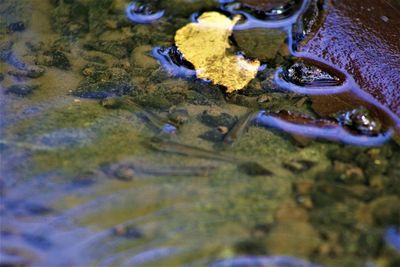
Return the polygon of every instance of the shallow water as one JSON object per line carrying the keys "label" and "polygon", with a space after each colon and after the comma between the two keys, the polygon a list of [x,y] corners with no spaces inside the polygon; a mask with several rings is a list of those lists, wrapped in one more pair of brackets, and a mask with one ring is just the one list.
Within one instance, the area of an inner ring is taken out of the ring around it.
{"label": "shallow water", "polygon": [[[399,119],[393,106],[368,94],[371,90],[339,62],[326,60],[315,52],[298,49],[309,42],[315,44],[313,37],[337,1],[298,1],[293,7],[285,6],[285,11],[273,10],[266,15],[234,1],[152,1],[140,9],[140,3],[119,0],[77,1],[5,0],[0,3],[0,88],[1,218],[0,265],[11,266],[399,266],[400,178]],[[196,79],[196,70],[174,46],[175,32],[208,11],[217,11],[228,16],[241,14],[245,17],[233,28],[231,49],[240,56],[260,59],[262,64],[256,77],[241,91],[227,95],[224,87]],[[314,67],[297,71],[295,63],[303,61]]]}

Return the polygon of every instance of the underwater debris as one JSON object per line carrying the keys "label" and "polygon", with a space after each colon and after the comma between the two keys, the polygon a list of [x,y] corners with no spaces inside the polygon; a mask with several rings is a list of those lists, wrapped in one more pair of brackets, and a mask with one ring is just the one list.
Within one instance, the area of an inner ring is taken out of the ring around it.
{"label": "underwater debris", "polygon": [[144,165],[139,163],[128,161],[124,161],[116,163],[102,166],[101,169],[108,177],[127,182],[127,181],[131,181],[138,177],[144,177],[153,176],[157,177],[164,176],[203,176],[208,174],[215,169],[215,166],[210,165],[208,166],[174,166],[170,165],[166,166],[148,165]]}
{"label": "underwater debris", "polygon": [[256,112],[252,111],[246,114],[241,118],[239,120],[225,136],[224,139],[224,144],[226,145],[230,145],[234,143],[246,130],[256,115]]}
{"label": "underwater debris", "polygon": [[236,55],[227,51],[230,47],[229,40],[233,27],[240,18],[236,17],[232,20],[225,16],[217,12],[205,12],[198,18],[198,22],[188,24],[177,31],[175,37],[175,42],[178,49],[183,54],[184,58],[194,65],[197,78],[212,81],[214,84],[226,86],[228,94],[244,88],[257,74],[260,63],[258,60],[251,61],[246,59],[241,55]]}
{"label": "underwater debris", "polygon": [[200,158],[217,160],[234,163],[238,162],[237,159],[227,155],[220,154],[216,152],[196,147],[163,140],[158,138],[152,138],[150,142],[147,143],[150,147],[156,150],[165,152],[178,154],[187,156]]}

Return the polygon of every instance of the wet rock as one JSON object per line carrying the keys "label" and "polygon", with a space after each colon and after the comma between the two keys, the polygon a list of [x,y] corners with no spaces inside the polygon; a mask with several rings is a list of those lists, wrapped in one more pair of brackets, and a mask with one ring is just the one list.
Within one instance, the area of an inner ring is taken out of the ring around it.
{"label": "wet rock", "polygon": [[295,42],[294,45],[297,46],[296,42],[300,42],[309,37],[312,33],[316,31],[318,27],[323,22],[324,14],[324,10],[325,0],[313,0],[309,1],[309,5],[307,9],[302,16],[298,21],[293,27],[293,37]]}
{"label": "wet rock", "polygon": [[278,9],[283,7],[289,4],[294,1],[288,0],[240,0],[241,3],[245,6],[251,8],[255,10],[262,11],[269,11],[273,9]]}
{"label": "wet rock", "polygon": [[90,75],[86,77],[79,83],[78,88],[71,93],[76,96],[87,98],[92,98],[101,99],[112,96],[120,96],[132,93],[135,88],[131,80],[130,76],[124,69],[116,68],[110,68],[103,71],[94,71]]}
{"label": "wet rock", "polygon": [[[400,72],[400,62],[399,58],[400,48],[398,44],[400,23],[398,19],[398,10],[391,5],[399,1],[390,1],[379,2],[372,0],[344,0],[329,6],[329,10],[314,37],[303,44],[299,50],[313,55],[335,65],[339,68],[347,71],[355,80],[360,87],[354,89],[366,91],[399,116],[400,112]],[[383,14],[390,20],[386,23],[380,18]]]}
{"label": "wet rock", "polygon": [[266,241],[267,249],[270,254],[275,255],[290,255],[307,258],[309,256],[318,248],[320,241],[318,233],[314,229],[311,225],[305,222],[289,222],[287,223],[280,223],[273,228],[269,234]]}
{"label": "wet rock", "polygon": [[14,84],[7,88],[7,89],[5,92],[8,94],[12,94],[23,97],[31,95],[33,92],[39,88],[39,85],[25,84]]}
{"label": "wet rock", "polygon": [[208,111],[204,111],[200,116],[199,119],[202,123],[210,127],[215,127],[224,126],[228,128],[232,128],[235,123],[237,122],[237,118],[230,115],[226,113],[221,113],[218,115],[209,113]]}
{"label": "wet rock", "polygon": [[339,115],[337,119],[341,125],[345,126],[346,128],[359,134],[362,134],[370,136],[379,135],[382,131],[382,126],[379,119],[373,117],[369,111],[365,107],[360,107],[344,113]]}
{"label": "wet rock", "polygon": [[333,74],[330,73],[326,70],[322,70],[319,66],[312,65],[303,61],[299,61],[285,69],[283,75],[284,79],[290,82],[300,86],[334,86],[339,85],[342,83],[341,79]]}
{"label": "wet rock", "polygon": [[250,14],[260,20],[274,20],[283,19],[288,17],[292,15],[295,11],[299,9],[301,5],[301,1],[297,0],[241,0],[240,2],[241,4],[240,9]]}
{"label": "wet rock", "polygon": [[21,32],[25,30],[25,23],[22,21],[17,21],[19,22],[15,22],[8,25],[7,28],[9,31],[10,32]]}
{"label": "wet rock", "polygon": [[262,61],[270,61],[274,59],[278,53],[286,38],[286,33],[276,29],[270,29],[258,28],[254,29],[239,31],[234,31],[233,37],[239,49],[244,52],[246,56],[258,59]]}

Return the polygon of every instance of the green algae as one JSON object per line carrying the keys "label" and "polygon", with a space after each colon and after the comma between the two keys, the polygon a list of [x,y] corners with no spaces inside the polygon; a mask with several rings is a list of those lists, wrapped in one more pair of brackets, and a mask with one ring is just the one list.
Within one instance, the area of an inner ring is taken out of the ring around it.
{"label": "green algae", "polygon": [[[270,69],[262,73],[240,94],[227,97],[220,88],[196,81],[172,78],[149,55],[149,47],[157,45],[170,45],[175,30],[187,23],[187,17],[194,11],[216,8],[215,1],[170,1],[159,4],[169,12],[170,19],[151,25],[135,25],[127,22],[121,14],[115,15],[119,7],[109,1],[54,1],[53,28],[72,47],[63,52],[70,62],[70,70],[56,69],[53,63],[46,66],[43,76],[35,79],[42,85],[29,96],[23,97],[5,96],[7,100],[0,113],[7,118],[1,137],[8,141],[0,150],[2,158],[11,158],[11,172],[23,176],[25,181],[40,181],[45,184],[52,178],[61,184],[89,180],[94,182],[87,188],[78,188],[50,198],[54,209],[61,213],[74,209],[79,211],[76,217],[70,215],[74,227],[106,232],[119,225],[132,225],[144,233],[142,238],[126,240],[122,237],[107,235],[102,245],[117,244],[105,250],[94,248],[94,262],[98,263],[120,253],[128,252],[134,255],[151,247],[177,246],[185,248],[184,252],[159,261],[154,264],[177,266],[190,264],[204,266],[217,259],[249,254],[288,253],[295,255],[297,246],[306,243],[304,235],[297,235],[293,229],[302,229],[314,237],[311,245],[300,251],[298,256],[329,266],[361,266],[367,261],[385,262],[380,266],[395,266],[398,255],[385,245],[382,235],[387,224],[398,224],[399,168],[400,150],[393,142],[377,148],[360,148],[315,140],[302,148],[288,135],[276,130],[250,126],[248,130],[240,133],[232,146],[222,146],[222,139],[212,141],[200,137],[206,132],[221,127],[231,128],[237,120],[251,109],[286,110],[314,115],[307,97],[279,92],[271,83]],[[135,176],[131,181],[119,181],[103,172],[104,165],[127,161],[156,169],[160,167],[213,166],[215,170],[203,176]],[[195,146],[242,159],[262,168],[256,175],[233,164],[151,150],[143,145],[156,135],[177,143]],[[116,68],[121,77],[101,88],[102,92],[113,94],[115,86],[121,83],[132,85],[129,90],[122,90],[119,97],[107,98],[101,102],[74,97],[70,94],[86,81],[87,86],[75,95],[82,96],[93,90],[90,86],[110,77],[109,72]],[[35,142],[45,136],[64,129],[77,129],[88,134],[82,143],[36,149]],[[310,160],[314,165],[303,171],[293,171],[283,163]],[[179,125],[177,132],[170,136],[160,134],[163,123],[172,121]],[[82,73],[88,63],[101,65],[92,81]],[[150,125],[141,119],[140,112],[153,112],[161,122]],[[355,179],[344,171],[355,171],[361,169],[363,179]],[[183,121],[172,115],[174,110],[185,110]],[[298,181],[306,180],[312,186],[299,189]],[[116,41],[102,40],[109,34],[118,37]],[[91,202],[97,203],[86,210],[80,208]],[[33,195],[49,194],[44,190],[36,190]],[[73,43],[86,36],[84,45]],[[288,230],[293,233],[290,238],[281,234]],[[27,144],[23,147],[13,146],[13,142]],[[5,191],[13,193],[13,187],[7,185]],[[122,264],[127,256],[123,256],[115,265]],[[255,228],[264,230],[255,237]],[[50,226],[53,231],[62,231],[56,226]],[[16,52],[24,44],[16,43]],[[57,245],[63,246],[64,240],[59,240]],[[26,157],[16,157],[20,153]]]}

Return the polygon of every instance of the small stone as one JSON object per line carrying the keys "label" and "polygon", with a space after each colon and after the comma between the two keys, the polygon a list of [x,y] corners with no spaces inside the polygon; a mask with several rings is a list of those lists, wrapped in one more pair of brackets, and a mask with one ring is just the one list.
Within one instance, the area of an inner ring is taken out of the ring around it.
{"label": "small stone", "polygon": [[21,21],[13,23],[12,23],[7,26],[9,27],[7,27],[10,32],[21,32],[25,30],[25,23]]}
{"label": "small stone", "polygon": [[339,174],[340,174],[340,178],[343,182],[350,183],[364,183],[365,181],[365,176],[363,170],[360,168],[351,164],[343,163],[335,160],[334,165],[334,171]]}
{"label": "small stone", "polygon": [[257,100],[258,103],[265,103],[269,102],[274,98],[268,95],[262,95],[258,97]]}
{"label": "small stone", "polygon": [[224,135],[228,133],[229,129],[227,127],[223,126],[219,126],[218,128],[217,126],[217,129],[220,133]]}

